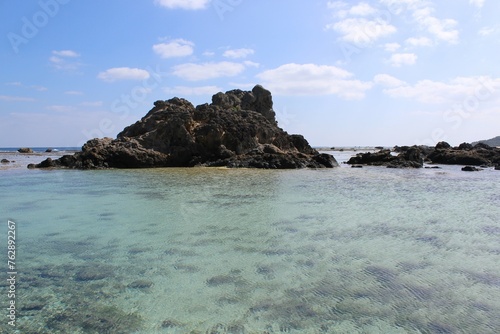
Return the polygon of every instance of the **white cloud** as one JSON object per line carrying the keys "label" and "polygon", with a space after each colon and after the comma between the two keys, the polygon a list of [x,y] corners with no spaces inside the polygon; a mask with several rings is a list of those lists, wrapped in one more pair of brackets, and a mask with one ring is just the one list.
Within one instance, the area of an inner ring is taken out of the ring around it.
{"label": "white cloud", "polygon": [[386,51],[393,52],[397,51],[401,46],[399,43],[386,43],[384,46],[384,48]]}
{"label": "white cloud", "polygon": [[68,95],[84,95],[84,93],[80,91],[66,91],[65,94]]}
{"label": "white cloud", "polygon": [[211,1],[212,0],[155,0],[155,4],[171,9],[177,9],[175,8],[190,10],[194,10],[205,9]]}
{"label": "white cloud", "polygon": [[369,44],[381,38],[394,33],[397,31],[396,27],[382,20],[368,20],[364,18],[348,18],[333,24],[327,25],[326,29],[332,29],[342,35],[341,40],[355,44]]}
{"label": "white cloud", "polygon": [[63,63],[64,61],[64,59],[59,57],[53,56],[52,55],[49,59],[49,60],[53,65],[57,65]]}
{"label": "white cloud", "polygon": [[398,53],[392,55],[389,61],[390,62],[392,66],[399,67],[403,65],[411,65],[415,64],[418,57],[415,54],[411,53]]}
{"label": "white cloud", "polygon": [[405,82],[387,74],[379,74],[374,77],[374,83],[389,87],[399,87],[407,84]]}
{"label": "white cloud", "polygon": [[76,109],[72,106],[62,105],[50,105],[52,106],[48,106],[44,109],[50,110],[48,111],[61,112],[70,112],[75,110]]}
{"label": "white cloud", "polygon": [[447,103],[451,104],[465,101],[469,98],[481,101],[489,100],[500,97],[500,78],[495,79],[488,77],[458,77],[448,82],[444,82],[428,80],[422,80],[413,85],[401,84],[403,85],[383,90],[390,97],[412,99],[424,103],[436,104]]}
{"label": "white cloud", "polygon": [[61,50],[59,51],[55,50],[51,52],[56,56],[63,57],[68,57],[73,58],[78,57],[81,55],[76,52],[72,50]]}
{"label": "white cloud", "polygon": [[125,67],[118,68],[112,68],[98,74],[98,78],[104,81],[108,82],[112,82],[120,80],[143,80],[147,79],[151,76],[148,71],[142,69]]}
{"label": "white cloud", "polygon": [[469,0],[469,3],[479,8],[482,8],[484,4],[485,0]]}
{"label": "white cloud", "polygon": [[290,63],[281,66],[275,69],[264,71],[256,76],[263,81],[263,84],[276,94],[287,95],[336,95],[345,99],[360,99],[365,96],[365,92],[371,88],[372,84],[370,83],[352,79],[353,74],[347,71],[334,66],[319,65],[313,64],[299,64]]}
{"label": "white cloud", "polygon": [[242,49],[238,49],[226,50],[223,54],[224,57],[236,59],[239,58],[245,58],[250,55],[254,54],[254,50],[253,49],[241,48]]}
{"label": "white cloud", "polygon": [[335,11],[334,16],[341,19],[345,18],[348,16],[368,16],[376,14],[377,10],[364,1],[347,9],[348,4],[343,2],[328,2],[327,7]]}
{"label": "white cloud", "polygon": [[222,91],[222,89],[216,86],[202,86],[196,87],[180,86],[177,86],[173,87],[165,87],[164,90],[165,93],[170,94],[183,96],[204,95],[211,95],[215,94],[220,91]]}
{"label": "white cloud", "polygon": [[248,67],[252,67],[256,68],[260,67],[260,64],[255,62],[249,61],[244,61],[243,64]]}
{"label": "white cloud", "polygon": [[53,54],[49,59],[51,66],[58,70],[67,71],[74,71],[78,69],[81,65],[81,63],[74,59],[80,57],[80,55],[74,51],[70,50],[61,50],[59,51],[55,50],[51,52]]}
{"label": "white cloud", "polygon": [[417,47],[422,46],[432,46],[433,44],[432,40],[426,37],[422,37],[416,38],[417,37],[412,37],[410,38],[409,38],[404,42],[408,45]]}
{"label": "white cloud", "polygon": [[458,23],[458,22],[452,19],[439,19],[431,15],[434,10],[430,7],[423,7],[425,8],[418,9],[414,11],[413,16],[415,20],[421,27],[425,29],[436,38],[439,40],[454,44],[458,43],[459,37],[459,31],[455,29]]}
{"label": "white cloud", "polygon": [[[432,1],[424,0],[380,0],[380,3],[386,6],[390,13],[397,15],[399,15],[405,11],[408,11],[413,18],[413,21],[419,29],[426,31],[437,41],[443,41],[452,44],[457,44],[459,40],[459,30],[457,29],[458,21],[451,19],[440,19],[434,16],[434,5]],[[482,0],[469,0],[475,2],[482,2]]]}
{"label": "white cloud", "polygon": [[0,95],[0,101],[15,102],[31,102],[35,101],[35,99],[27,97],[12,96],[4,95]]}
{"label": "white cloud", "polygon": [[42,92],[43,91],[47,91],[48,89],[47,87],[38,85],[33,85],[29,87],[33,89],[34,89],[34,90]]}
{"label": "white cloud", "polygon": [[497,32],[498,32],[498,27],[482,27],[478,32],[479,35],[482,36],[489,36]]}
{"label": "white cloud", "polygon": [[183,39],[176,39],[166,43],[161,43],[153,45],[153,49],[155,53],[159,55],[163,58],[181,57],[188,56],[193,54],[194,48],[194,43],[187,41]]}
{"label": "white cloud", "polygon": [[101,101],[85,101],[87,102],[82,102],[80,105],[84,107],[99,107],[103,106],[103,102]]}
{"label": "white cloud", "polygon": [[47,91],[48,89],[47,87],[39,85],[32,85],[28,86],[23,84],[20,82],[8,82],[4,85],[11,86],[20,87],[32,89],[40,92]]}
{"label": "white cloud", "polygon": [[216,78],[223,77],[230,77],[235,76],[239,74],[245,70],[245,65],[240,63],[228,62],[224,61],[222,62],[213,62],[200,64],[190,63],[174,66],[173,70],[173,74],[185,80],[192,81],[197,81]]}
{"label": "white cloud", "polygon": [[347,6],[347,3],[340,1],[328,1],[327,4],[327,8],[330,9],[336,10],[337,9],[343,8]]}
{"label": "white cloud", "polygon": [[353,15],[362,16],[367,16],[372,15],[376,13],[376,10],[368,4],[362,2],[357,5],[352,7],[349,11],[349,14]]}
{"label": "white cloud", "polygon": [[398,15],[405,10],[414,10],[419,8],[423,5],[428,5],[429,2],[425,0],[380,0],[380,3],[385,5],[389,11],[393,14]]}

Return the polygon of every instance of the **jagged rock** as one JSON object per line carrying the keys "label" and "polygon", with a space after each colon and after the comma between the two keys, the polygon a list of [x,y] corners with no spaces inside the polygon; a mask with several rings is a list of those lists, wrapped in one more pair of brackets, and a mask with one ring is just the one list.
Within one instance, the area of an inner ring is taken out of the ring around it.
{"label": "jagged rock", "polygon": [[474,171],[480,171],[483,169],[472,166],[466,166],[461,169],[463,171],[473,172]]}
{"label": "jagged rock", "polygon": [[32,149],[30,148],[21,148],[17,150],[19,151],[17,152],[22,153],[34,153]]}
{"label": "jagged rock", "polygon": [[435,148],[434,152],[430,153],[427,157],[432,163],[445,164],[470,165],[477,166],[493,166],[498,163],[500,163],[500,149],[490,147],[484,144],[477,144],[473,146],[467,143],[463,143],[458,146],[453,148],[441,144],[443,143],[438,143]]}
{"label": "jagged rock", "polygon": [[493,150],[494,148],[489,145],[485,143],[484,143],[481,142],[476,144],[472,147],[475,149],[482,149]]}
{"label": "jagged rock", "polygon": [[338,165],[332,155],[321,154],[310,146],[306,139],[300,135],[290,135],[277,126],[271,93],[258,84],[251,91],[233,90],[213,95],[211,104],[203,104],[195,107],[187,100],[176,97],[166,101],[156,101],[153,108],[142,119],[127,127],[117,135],[116,139],[106,138],[89,140],[77,154],[64,156],[56,160],[45,161],[36,166],[40,168],[49,167],[64,167],[84,169],[107,168],[176,167],[207,166],[274,168],[334,167]]}
{"label": "jagged rock", "polygon": [[7,159],[2,159],[0,162],[4,164],[7,164],[11,162]]}
{"label": "jagged rock", "polygon": [[356,165],[362,165],[385,166],[391,168],[423,168],[423,156],[420,148],[416,146],[410,147],[400,147],[397,149],[401,152],[397,156],[393,155],[390,150],[386,149],[375,152],[359,153],[354,157],[350,158],[347,164]]}
{"label": "jagged rock", "polygon": [[435,149],[447,149],[451,148],[451,145],[448,143],[443,141],[438,143],[437,143],[435,147]]}
{"label": "jagged rock", "polygon": [[395,156],[391,155],[391,150],[379,150],[381,151],[373,152],[359,153],[355,156],[350,158],[347,162],[347,164],[364,165],[371,165],[380,166],[389,163],[395,159]]}
{"label": "jagged rock", "polygon": [[458,148],[460,150],[471,150],[475,147],[472,144],[464,142],[465,143],[461,143]]}

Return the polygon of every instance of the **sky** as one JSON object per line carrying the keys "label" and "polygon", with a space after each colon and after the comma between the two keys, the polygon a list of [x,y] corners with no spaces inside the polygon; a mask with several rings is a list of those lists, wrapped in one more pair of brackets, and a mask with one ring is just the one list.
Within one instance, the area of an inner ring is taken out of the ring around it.
{"label": "sky", "polygon": [[175,96],[186,98],[195,105],[210,102],[213,94],[234,89],[250,90],[258,83],[271,91],[279,126],[288,132],[301,134],[314,146],[355,146],[434,145],[443,139],[453,145],[500,136],[500,22],[500,0],[368,0],[364,1],[292,0],[109,0],[103,1],[54,0],[24,1],[0,0],[0,147],[78,146],[95,137],[115,137],[124,127],[137,121],[149,111],[156,100],[167,100]]}

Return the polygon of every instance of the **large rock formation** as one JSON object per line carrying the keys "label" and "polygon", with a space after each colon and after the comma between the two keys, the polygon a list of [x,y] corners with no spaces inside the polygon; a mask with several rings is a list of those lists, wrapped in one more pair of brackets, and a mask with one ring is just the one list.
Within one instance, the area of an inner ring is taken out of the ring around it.
{"label": "large rock formation", "polygon": [[84,169],[103,168],[177,167],[206,166],[273,168],[333,167],[338,165],[332,155],[321,154],[310,146],[303,136],[289,134],[277,126],[271,93],[258,84],[250,91],[234,90],[213,95],[211,104],[205,104],[195,107],[185,99],[175,98],[165,101],[156,101],[153,108],[139,121],[127,127],[117,135],[116,139],[107,138],[90,140],[82,147],[82,151],[71,156],[67,155],[55,160],[48,159],[33,167],[64,167]]}

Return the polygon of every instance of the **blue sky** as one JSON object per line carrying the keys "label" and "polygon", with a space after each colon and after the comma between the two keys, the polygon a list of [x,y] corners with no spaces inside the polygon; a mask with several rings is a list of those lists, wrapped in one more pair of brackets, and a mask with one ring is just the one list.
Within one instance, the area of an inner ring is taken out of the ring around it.
{"label": "blue sky", "polygon": [[257,83],[272,91],[279,125],[290,133],[302,133],[314,146],[338,146],[434,144],[443,139],[453,144],[500,136],[500,69],[498,58],[500,47],[500,2],[491,0],[368,0],[364,1],[216,0],[110,0],[104,1],[50,0],[30,1],[0,1],[0,147],[35,146],[79,146],[92,137],[113,137],[126,126],[138,120],[150,110],[154,101],[169,99],[175,96],[187,98],[195,105],[208,102],[213,94],[232,89],[250,89]]}

